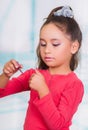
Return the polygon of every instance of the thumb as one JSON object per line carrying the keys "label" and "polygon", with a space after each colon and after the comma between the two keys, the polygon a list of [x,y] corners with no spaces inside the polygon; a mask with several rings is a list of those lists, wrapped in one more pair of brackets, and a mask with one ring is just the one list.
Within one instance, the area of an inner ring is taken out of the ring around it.
{"label": "thumb", "polygon": [[35,69],[36,74],[41,75],[39,76],[43,75],[40,73],[38,69]]}

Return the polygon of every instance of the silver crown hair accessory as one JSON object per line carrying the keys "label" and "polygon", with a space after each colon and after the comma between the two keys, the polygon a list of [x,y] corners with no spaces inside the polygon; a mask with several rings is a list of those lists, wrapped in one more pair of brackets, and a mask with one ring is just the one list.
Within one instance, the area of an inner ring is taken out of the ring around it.
{"label": "silver crown hair accessory", "polygon": [[62,16],[72,18],[74,17],[73,12],[70,8],[69,6],[65,6],[63,7],[61,8],[63,9],[57,10],[58,11],[54,12],[54,16]]}

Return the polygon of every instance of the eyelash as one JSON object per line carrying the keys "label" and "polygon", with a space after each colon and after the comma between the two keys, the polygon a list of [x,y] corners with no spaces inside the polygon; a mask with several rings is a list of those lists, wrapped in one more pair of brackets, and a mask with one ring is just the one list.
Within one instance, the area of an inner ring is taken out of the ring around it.
{"label": "eyelash", "polygon": [[53,44],[53,46],[57,47],[58,45],[59,47],[60,43],[56,43],[58,44]]}
{"label": "eyelash", "polygon": [[[52,43],[52,46],[56,47],[60,45],[60,43]],[[48,44],[45,43],[40,42],[40,46],[44,47]]]}
{"label": "eyelash", "polygon": [[43,47],[47,45],[45,44],[40,43],[40,46],[44,46]]}
{"label": "eyelash", "polygon": [[[56,47],[60,45],[60,43],[56,43],[58,44],[52,44],[52,46]],[[47,45],[45,44],[40,43],[40,46],[45,47]]]}

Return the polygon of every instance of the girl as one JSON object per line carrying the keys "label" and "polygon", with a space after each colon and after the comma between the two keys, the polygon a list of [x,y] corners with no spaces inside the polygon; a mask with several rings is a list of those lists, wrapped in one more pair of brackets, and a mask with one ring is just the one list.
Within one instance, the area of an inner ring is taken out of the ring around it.
{"label": "girl", "polygon": [[12,75],[20,69],[22,68],[21,64],[20,64],[15,60],[11,60],[5,64],[4,69],[3,67],[3,72],[0,77],[0,97],[3,97],[12,94],[24,91],[30,90],[30,99],[24,125],[24,130],[69,130],[69,128],[71,124],[72,118],[82,100],[83,95],[84,91],[82,82],[81,81],[77,76],[74,71],[76,68],[78,64],[78,52],[81,46],[82,36],[81,30],[80,30],[79,26],[75,20],[73,16],[73,12],[71,8],[67,6],[68,7],[58,7],[52,10],[42,27],[41,26],[40,33],[39,42],[37,50],[38,62],[38,69],[32,69],[28,70],[16,78],[9,79]]}

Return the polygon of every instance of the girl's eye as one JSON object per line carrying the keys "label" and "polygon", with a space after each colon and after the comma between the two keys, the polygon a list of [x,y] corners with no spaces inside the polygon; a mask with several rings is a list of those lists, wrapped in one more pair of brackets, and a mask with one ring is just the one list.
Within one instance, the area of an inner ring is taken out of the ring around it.
{"label": "girl's eye", "polygon": [[40,46],[44,46],[42,47],[46,46],[46,43],[40,43]]}
{"label": "girl's eye", "polygon": [[60,45],[60,43],[53,43],[52,45],[56,47]]}

